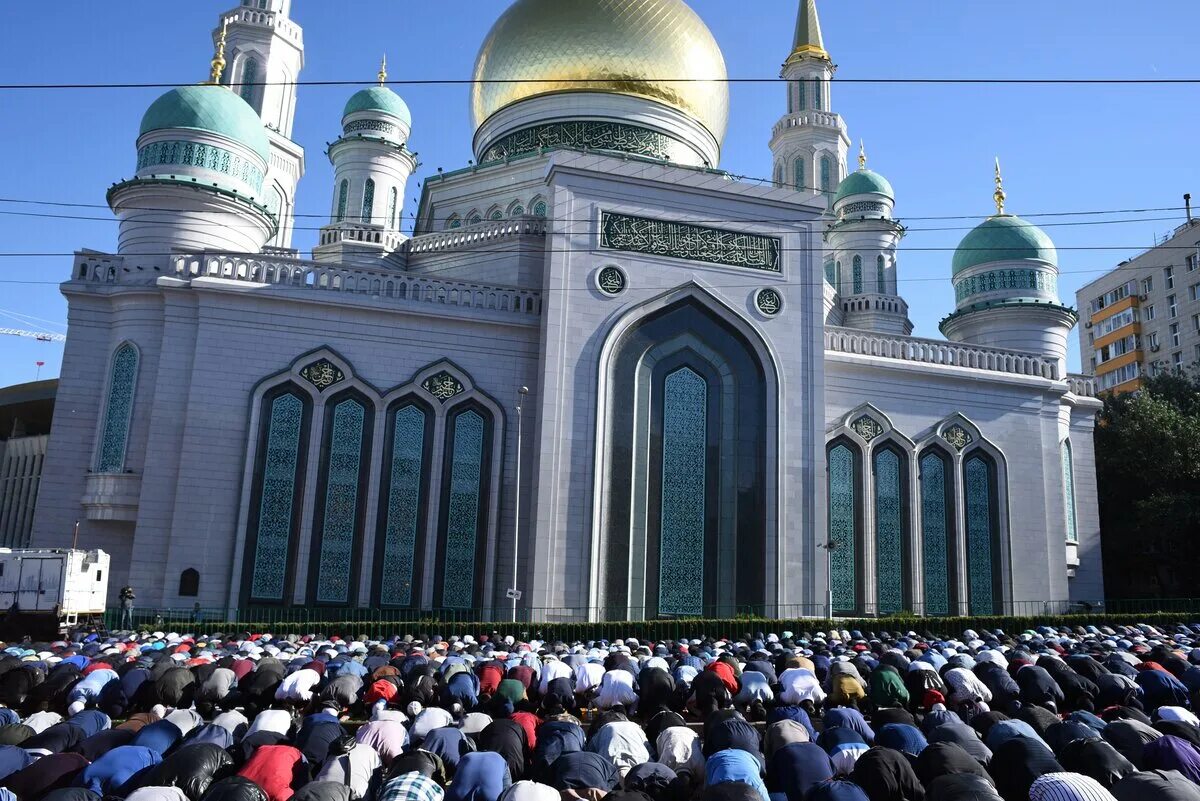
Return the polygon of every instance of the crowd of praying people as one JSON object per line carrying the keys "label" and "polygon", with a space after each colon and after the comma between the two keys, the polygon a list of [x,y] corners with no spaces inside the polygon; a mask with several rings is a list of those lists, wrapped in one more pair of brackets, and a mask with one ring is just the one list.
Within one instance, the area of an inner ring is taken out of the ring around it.
{"label": "crowd of praying people", "polygon": [[483,634],[443,638],[435,633],[376,639],[316,635],[133,633],[119,637],[87,632],[59,642],[19,644],[0,650],[0,801],[449,801],[1072,801],[1200,801],[1200,629],[1200,625],[1171,627],[1043,627],[1017,634],[971,629],[956,638],[906,632],[757,632],[734,638],[566,642]]}

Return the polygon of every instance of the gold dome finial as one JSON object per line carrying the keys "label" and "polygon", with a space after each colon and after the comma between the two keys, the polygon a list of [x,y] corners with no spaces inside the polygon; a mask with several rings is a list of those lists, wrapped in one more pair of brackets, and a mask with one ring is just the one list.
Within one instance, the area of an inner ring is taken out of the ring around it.
{"label": "gold dome finial", "polygon": [[228,20],[223,20],[220,35],[217,44],[215,53],[211,63],[211,70],[209,83],[213,85],[219,85],[226,65],[225,55],[226,39]]}
{"label": "gold dome finial", "polygon": [[860,152],[858,158],[858,162],[860,170],[866,170],[867,158],[865,151],[865,143],[860,138]]}
{"label": "gold dome finial", "polygon": [[381,62],[380,68],[377,74],[378,82],[381,87],[386,84],[387,76],[387,62],[386,53],[384,53]]}
{"label": "gold dome finial", "polygon": [[1005,216],[1005,207],[1006,193],[1003,187],[1003,181],[1001,173],[999,158],[996,156],[995,165],[995,182],[996,188],[993,196],[997,209],[997,216]]}

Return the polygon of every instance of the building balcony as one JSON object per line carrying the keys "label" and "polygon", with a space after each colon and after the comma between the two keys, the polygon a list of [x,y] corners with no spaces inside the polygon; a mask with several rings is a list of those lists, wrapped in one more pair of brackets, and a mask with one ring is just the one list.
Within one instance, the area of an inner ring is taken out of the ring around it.
{"label": "building balcony", "polygon": [[140,475],[133,473],[89,473],[86,478],[85,492],[81,501],[89,520],[103,520],[136,521],[140,491]]}

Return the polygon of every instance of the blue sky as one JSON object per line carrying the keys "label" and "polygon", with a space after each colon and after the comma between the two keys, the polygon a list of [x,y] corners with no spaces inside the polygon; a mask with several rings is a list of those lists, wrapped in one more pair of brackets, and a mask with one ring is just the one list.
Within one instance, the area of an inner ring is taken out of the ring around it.
{"label": "blue sky", "polygon": [[[887,176],[897,191],[897,215],[910,221],[900,263],[901,287],[919,336],[937,336],[937,321],[953,309],[949,253],[971,220],[913,221],[914,217],[990,214],[992,158],[1001,156],[1011,212],[1018,214],[1180,206],[1183,192],[1200,192],[1196,150],[1200,85],[1029,86],[834,84],[834,108],[846,118],[853,139],[865,138],[873,167]],[[824,0],[820,7],[826,43],[843,77],[1200,78],[1194,38],[1200,23],[1200,5],[1191,0],[1159,0],[1141,7],[1114,0],[971,0],[963,3],[940,0]],[[0,55],[0,82],[196,82],[206,78],[214,22],[233,2],[66,1],[36,5],[5,3],[0,9],[0,28],[7,33]],[[0,197],[102,204],[107,186],[133,173],[136,132],[141,115],[161,89],[92,91],[0,91]],[[468,78],[484,34],[506,4],[500,0],[460,0],[452,5],[407,0],[294,0],[293,17],[305,28],[307,80],[371,80],[385,50],[393,79]],[[789,50],[796,0],[690,0],[722,45],[731,77],[774,77]],[[1182,211],[1051,220],[1134,220],[1109,224],[1045,226],[1060,249],[1061,296],[1073,305],[1075,290],[1182,222]],[[471,156],[467,86],[398,87],[414,113],[412,144],[424,165],[409,185],[407,213],[413,211],[418,181],[437,169],[462,167]],[[83,247],[111,250],[117,228],[107,209],[64,209],[0,203],[0,212],[75,213],[103,220],[50,219],[0,213],[0,250],[7,252],[69,252]],[[300,214],[328,213],[331,171],[322,148],[338,134],[340,110],[353,87],[301,87],[294,135],[308,150],[307,172],[297,197]],[[0,259],[0,279],[38,283],[0,283],[0,308],[44,319],[21,324],[0,316],[0,325],[65,331],[66,305],[56,285],[70,273],[70,256]],[[768,134],[785,107],[781,85],[733,84],[730,126],[720,166],[738,174],[768,176]],[[0,386],[33,379],[40,359],[43,377],[58,375],[62,346],[0,336]],[[294,245],[308,250],[316,230],[297,230]],[[302,218],[297,226],[319,226],[318,219]],[[1080,363],[1073,336],[1071,369]]]}

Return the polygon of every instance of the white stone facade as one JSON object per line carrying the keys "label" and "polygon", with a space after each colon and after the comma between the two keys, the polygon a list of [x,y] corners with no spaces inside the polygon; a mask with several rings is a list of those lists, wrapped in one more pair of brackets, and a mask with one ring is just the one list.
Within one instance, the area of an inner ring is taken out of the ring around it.
{"label": "white stone facade", "polygon": [[[36,547],[68,545],[77,518],[80,545],[112,553],[113,588],[132,583],[143,607],[388,606],[506,616],[513,580],[530,615],[547,619],[619,618],[692,613],[824,614],[828,590],[826,542],[850,536],[854,563],[838,562],[835,613],[1030,611],[1029,602],[1095,602],[1103,598],[1092,435],[1096,401],[1088,381],[1064,374],[1056,328],[1038,350],[1008,350],[987,339],[994,327],[958,342],[911,337],[893,259],[884,266],[885,285],[860,294],[900,304],[875,316],[843,305],[846,292],[825,279],[827,202],[816,192],[744,184],[715,169],[620,153],[553,147],[424,179],[416,231],[406,239],[388,225],[328,226],[311,260],[268,253],[242,256],[198,246],[169,258],[133,248],[117,254],[78,253],[66,283],[70,331],[33,534]],[[900,236],[890,219],[848,228],[836,248],[872,255],[891,259]],[[679,114],[643,100],[630,114],[687,138]],[[545,103],[502,111],[475,140],[480,149]],[[826,144],[842,179],[847,140],[839,117]],[[365,170],[406,181],[404,166],[367,160]],[[847,485],[828,466],[836,448],[854,474]],[[182,572],[200,572],[199,594],[180,596]],[[676,590],[679,570],[698,570],[694,589]],[[944,494],[932,496],[933,454],[940,460]],[[379,233],[379,247],[335,249]],[[551,108],[567,116],[576,95],[564,94]],[[990,542],[986,564],[973,552]],[[521,442],[515,409],[523,404]]]}

